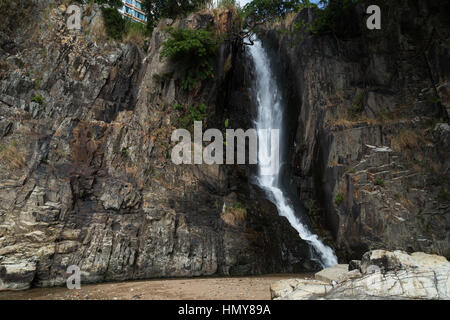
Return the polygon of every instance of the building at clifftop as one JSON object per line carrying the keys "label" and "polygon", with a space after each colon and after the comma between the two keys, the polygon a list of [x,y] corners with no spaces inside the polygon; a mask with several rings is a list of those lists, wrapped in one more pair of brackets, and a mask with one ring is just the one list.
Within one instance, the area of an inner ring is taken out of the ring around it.
{"label": "building at clifftop", "polygon": [[146,15],[143,10],[142,7],[142,2],[138,0],[122,0],[123,4],[123,5],[120,9],[119,7],[119,12],[124,16],[130,18],[135,21],[138,22],[142,23],[146,23],[147,19]]}

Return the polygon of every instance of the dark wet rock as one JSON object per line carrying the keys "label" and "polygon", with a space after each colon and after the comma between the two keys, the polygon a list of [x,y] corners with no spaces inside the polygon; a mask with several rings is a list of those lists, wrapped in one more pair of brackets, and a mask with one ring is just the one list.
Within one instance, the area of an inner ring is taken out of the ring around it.
{"label": "dark wet rock", "polygon": [[448,46],[438,39],[437,33],[449,35],[446,19],[431,1],[424,1],[414,10],[409,1],[399,1],[383,4],[385,12],[391,12],[402,19],[387,18],[381,30],[373,32],[365,27],[365,7],[368,3],[363,1],[351,15],[359,30],[344,35],[327,33],[315,35],[298,26],[309,25],[316,15],[313,9],[306,9],[278,24],[261,28],[261,36],[274,56],[280,58],[276,67],[284,84],[290,132],[291,167],[293,174],[289,180],[297,197],[305,203],[315,230],[333,245],[342,261],[358,260],[367,250],[383,248],[391,250],[422,251],[450,257],[450,183],[448,131],[448,84],[450,77],[449,63],[442,63],[449,60]]}
{"label": "dark wet rock", "polygon": [[351,260],[349,263],[348,271],[356,270],[360,270],[361,266],[361,261],[359,260]]}

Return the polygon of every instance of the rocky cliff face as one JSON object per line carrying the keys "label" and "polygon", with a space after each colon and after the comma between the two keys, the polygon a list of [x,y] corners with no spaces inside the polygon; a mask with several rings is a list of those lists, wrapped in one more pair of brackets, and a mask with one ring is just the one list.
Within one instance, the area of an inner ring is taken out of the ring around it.
{"label": "rocky cliff face", "polygon": [[450,70],[448,41],[449,37],[448,17],[440,13],[443,8],[433,5],[433,1],[369,1],[382,8],[382,30],[366,29],[365,9],[369,3],[364,1],[355,8],[346,23],[348,32],[335,32],[318,35],[305,31],[315,17],[314,10],[305,10],[275,25],[267,26],[261,30],[262,36],[271,49],[279,58],[290,112],[294,120],[290,125],[292,137],[290,141],[293,176],[290,181],[296,188],[298,197],[305,201],[316,227],[321,224],[331,231],[340,256],[345,260],[360,256],[369,249],[385,248],[435,253],[449,257],[450,189],[449,146],[450,130],[448,123],[448,97]]}
{"label": "rocky cliff face", "polygon": [[181,88],[175,66],[160,57],[161,43],[168,38],[166,27],[171,26],[194,28],[213,26],[225,36],[235,31],[235,16],[229,11],[196,13],[177,21],[164,20],[154,31],[146,50],[132,43],[118,43],[106,39],[98,7],[83,7],[82,31],[66,30],[65,6],[51,1],[39,1],[34,8],[32,22],[9,35],[3,34],[1,50],[0,115],[0,289],[22,289],[31,286],[51,286],[65,283],[67,266],[75,265],[81,268],[83,282],[182,276],[254,274],[272,272],[290,272],[308,267],[309,250],[286,220],[278,217],[275,207],[263,197],[263,193],[249,183],[250,169],[244,166],[173,165],[170,158],[170,137],[179,114],[172,108],[175,103],[187,105],[202,102],[207,105],[208,125],[223,124],[226,117],[243,125],[251,119],[243,117],[251,111],[235,102],[248,100],[248,79],[240,73],[243,58],[238,47],[232,41],[223,41],[215,62],[215,78],[205,83],[194,93],[188,93]]}
{"label": "rocky cliff face", "polygon": [[[239,43],[230,40],[238,28],[233,11],[199,12],[175,21],[163,20],[143,47],[130,42],[114,42],[106,38],[98,7],[84,7],[81,32],[66,30],[64,8],[59,1],[34,1],[30,19],[22,26],[9,20],[9,31],[1,30],[0,43],[0,289],[21,289],[31,286],[51,286],[65,283],[67,266],[76,265],[81,268],[83,282],[181,276],[226,275],[297,271],[315,267],[309,260],[309,249],[251,180],[253,168],[249,166],[174,165],[170,158],[172,131],[182,115],[172,106],[204,103],[207,107],[207,127],[223,128],[225,119],[235,128],[250,128],[255,112],[251,91],[252,69]],[[304,202],[314,229],[337,250],[342,261],[358,258],[366,251],[379,248],[435,253],[449,257],[450,171],[449,83],[448,22],[429,1],[399,1],[387,4],[379,2],[383,16],[382,30],[370,31],[365,28],[364,3],[357,6],[349,21],[351,33],[313,35],[303,30],[315,16],[314,10],[306,10],[261,30],[261,38],[278,61],[280,80],[285,90],[290,133],[285,142],[290,154],[292,175],[287,178],[297,198]],[[210,26],[224,37],[215,60],[215,76],[191,93],[183,91],[176,66],[160,57],[161,45],[168,37],[167,26],[180,26],[193,29]]]}

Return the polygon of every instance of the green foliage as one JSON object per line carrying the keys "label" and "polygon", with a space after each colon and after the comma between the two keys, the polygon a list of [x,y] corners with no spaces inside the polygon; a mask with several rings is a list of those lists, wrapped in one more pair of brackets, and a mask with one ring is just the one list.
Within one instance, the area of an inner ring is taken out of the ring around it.
{"label": "green foliage", "polygon": [[302,32],[306,30],[306,25],[305,21],[302,20],[294,23],[293,24],[293,32]]}
{"label": "green foliage", "polygon": [[337,193],[335,197],[335,202],[337,206],[338,204],[338,206],[342,204],[344,200],[344,194],[342,192],[338,192],[340,193]]}
{"label": "green foliage", "polygon": [[219,0],[217,7],[220,8],[227,8],[236,7],[237,5],[236,0]]}
{"label": "green foliage", "polygon": [[125,157],[128,155],[127,148],[123,147],[121,150],[121,154],[124,158]]}
{"label": "green foliage", "polygon": [[225,128],[228,129],[229,127],[229,119],[227,118],[224,123]]}
{"label": "green foliage", "polygon": [[155,74],[153,76],[154,81],[158,82],[162,82],[169,81],[171,78],[173,74],[173,72],[167,72],[169,73]]}
{"label": "green foliage", "polygon": [[122,0],[95,0],[93,1],[101,5],[109,5],[111,7],[117,8],[122,6],[123,4]]}
{"label": "green foliage", "polygon": [[374,185],[375,185],[379,186],[384,187],[385,185],[384,179],[380,178],[378,178],[374,181]]}
{"label": "green foliage", "polygon": [[107,35],[112,38],[117,40],[121,39],[125,31],[125,20],[119,12],[118,12],[116,8],[111,8],[101,7],[102,14]]}
{"label": "green foliage", "polygon": [[341,36],[350,36],[359,33],[357,21],[355,21],[353,13],[355,5],[360,1],[358,0],[322,0],[318,2],[322,8],[317,10],[317,16],[311,27],[311,33],[318,34],[331,32]]}
{"label": "green foliage", "polygon": [[[150,36],[150,32],[143,24],[135,22],[129,18],[124,18],[118,11],[116,6],[112,6],[110,7],[102,7],[101,9],[105,27],[106,33],[109,37],[118,40],[130,40],[142,45],[144,41],[143,38]],[[105,0],[104,3],[109,2]]]}
{"label": "green foliage", "polygon": [[194,121],[204,121],[207,117],[207,106],[203,103],[196,106],[192,105],[186,106],[177,103],[173,107],[174,109],[182,112],[182,116],[175,121],[175,126],[179,128],[191,128]]}
{"label": "green foliage", "polygon": [[146,25],[138,22],[136,22],[129,18],[124,18],[125,22],[125,24],[124,39],[127,40],[131,41],[139,45],[143,46],[146,38],[151,36],[151,30],[147,29]]}
{"label": "green foliage", "polygon": [[162,44],[161,58],[166,57],[179,66],[182,72],[181,77],[183,89],[190,91],[196,88],[204,80],[214,77],[213,61],[213,57],[216,53],[217,47],[217,43],[211,32],[204,30],[174,29],[169,27],[168,31],[171,37],[167,41]]}
{"label": "green foliage", "polygon": [[232,208],[235,209],[247,210],[248,208],[249,207],[245,204],[239,201],[237,201],[237,202],[233,204]]}
{"label": "green foliage", "polygon": [[80,4],[96,3],[101,6],[102,15],[107,35],[112,38],[118,40],[122,39],[127,30],[126,21],[118,11],[117,9],[123,5],[122,0],[76,0],[75,2],[82,3]]}
{"label": "green foliage", "polygon": [[190,108],[189,106],[189,113],[193,121],[203,121],[206,117],[206,110],[207,108],[205,104],[203,103],[202,103],[196,107],[191,106]]}
{"label": "green foliage", "polygon": [[191,91],[198,87],[199,83],[204,80],[208,78],[214,78],[214,71],[211,60],[207,60],[202,62],[196,67],[187,69],[181,78],[182,82],[182,87],[184,90]]}
{"label": "green foliage", "polygon": [[125,18],[125,27],[126,33],[134,32],[139,33],[146,36],[150,36],[151,34],[147,29],[144,24],[137,22],[136,22],[129,18]]}
{"label": "green foliage", "polygon": [[34,89],[38,90],[38,88],[39,90],[42,84],[42,80],[40,79],[36,79],[33,83]]}
{"label": "green foliage", "polygon": [[177,103],[172,107],[176,110],[184,110],[185,108],[185,106]]}
{"label": "green foliage", "polygon": [[152,30],[158,23],[161,18],[176,18],[178,15],[185,14],[192,12],[202,7],[210,1],[206,0],[192,0],[188,1],[170,0],[143,0],[142,7],[147,16],[147,23],[148,29]]}
{"label": "green foliage", "polygon": [[40,104],[38,105],[43,105],[44,103],[44,98],[39,94],[34,95],[31,99],[31,101]]}
{"label": "green foliage", "polygon": [[244,7],[245,16],[246,16],[251,24],[255,24],[265,22],[283,16],[288,13],[293,11],[297,11],[301,8],[305,6],[310,6],[312,5],[309,0],[253,0]]}

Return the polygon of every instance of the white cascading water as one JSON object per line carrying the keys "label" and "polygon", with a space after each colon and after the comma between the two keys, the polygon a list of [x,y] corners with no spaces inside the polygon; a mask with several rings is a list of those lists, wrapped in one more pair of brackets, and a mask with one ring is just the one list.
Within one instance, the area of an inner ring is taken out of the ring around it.
{"label": "white cascading water", "polygon": [[[285,195],[281,189],[279,182],[280,168],[279,164],[273,175],[265,175],[261,174],[261,163],[270,163],[270,151],[271,135],[266,133],[262,134],[266,129],[278,129],[282,130],[283,111],[279,94],[279,89],[271,71],[270,61],[260,41],[256,39],[253,46],[249,46],[249,51],[255,65],[256,77],[256,82],[254,88],[256,95],[258,106],[258,116],[256,122],[256,127],[258,134],[258,144],[259,142],[258,155],[259,173],[257,179],[259,184],[267,193],[269,197],[275,204],[278,210],[279,215],[286,217],[290,223],[297,231],[300,237],[310,245],[319,256],[318,259],[311,257],[325,267],[331,266],[337,264],[337,258],[333,250],[329,247],[325,245],[319,240],[318,236],[314,234],[296,217],[293,206],[289,204]],[[279,159],[281,164],[283,159]]]}

